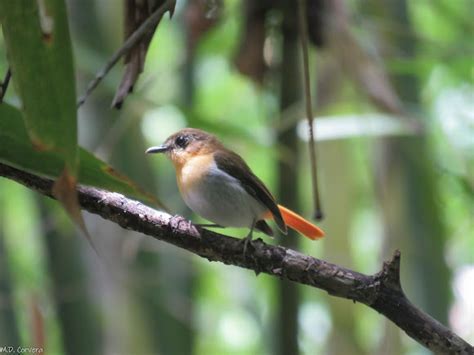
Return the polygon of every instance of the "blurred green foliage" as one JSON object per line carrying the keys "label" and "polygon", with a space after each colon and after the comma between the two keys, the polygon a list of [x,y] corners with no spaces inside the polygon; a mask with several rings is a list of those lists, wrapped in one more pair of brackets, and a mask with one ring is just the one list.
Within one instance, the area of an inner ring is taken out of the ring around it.
{"label": "blurred green foliage", "polygon": [[[165,17],[151,43],[144,72],[121,113],[104,112],[119,81],[119,70],[114,70],[97,91],[94,101],[80,110],[80,135],[91,131],[89,149],[100,147],[118,162],[123,154],[117,154],[134,128],[143,136],[142,144],[128,144],[127,149],[151,169],[143,179],[155,180],[160,199],[174,212],[184,214],[196,221],[179,197],[171,164],[163,159],[144,157],[143,147],[159,143],[173,132],[185,126],[199,127],[216,133],[227,145],[240,153],[273,192],[278,182],[276,167],[278,159],[288,157],[275,146],[277,125],[279,92],[274,85],[259,86],[236,70],[233,62],[244,22],[239,1],[224,1],[223,13],[217,24],[201,39],[194,63],[195,94],[192,104],[184,104],[183,93],[186,49],[183,13],[184,4],[179,1],[176,16],[171,20]],[[181,293],[182,298],[163,297],[173,281],[170,275],[185,256],[172,248],[108,226],[102,219],[87,217],[94,239],[100,239],[99,250],[111,250],[107,260],[119,264],[117,270],[109,270],[94,259],[87,247],[81,244],[77,252],[90,276],[87,286],[108,329],[103,341],[108,353],[131,353],[135,349],[154,354],[150,340],[160,329],[144,332],[144,322],[134,310],[141,306],[128,292],[157,281],[163,305],[174,318],[188,323],[193,335],[193,352],[197,354],[272,354],[276,327],[276,280],[265,275],[256,276],[251,272],[193,257],[190,266],[194,287],[191,293]],[[390,75],[411,74],[419,80],[421,102],[403,102],[425,123],[431,163],[435,168],[440,210],[447,229],[445,260],[453,274],[450,288],[454,296],[449,311],[449,326],[470,342],[474,342],[474,324],[472,279],[474,264],[474,85],[473,5],[470,0],[409,1],[409,12],[415,33],[407,35],[406,41],[417,40],[416,57],[407,59],[403,53],[380,58]],[[51,277],[46,265],[38,200],[44,199],[10,181],[0,178],[0,235],[5,241],[12,278],[12,290],[22,345],[32,345],[30,304],[34,298],[42,311],[48,353],[63,354],[63,335],[51,294]],[[354,168],[347,178],[352,194],[353,212],[350,219],[340,220],[349,230],[348,236],[330,235],[319,243],[302,240],[299,247],[305,253],[333,261],[339,256],[331,254],[339,240],[347,237],[345,266],[366,273],[378,272],[384,258],[384,224],[376,194],[377,171],[373,164],[375,147],[381,138],[362,136],[329,142],[345,153]],[[84,88],[87,82],[120,42],[121,24],[115,0],[97,1],[90,11],[95,13],[105,46],[100,51],[81,38],[82,28],[72,27],[72,36],[79,88]],[[337,330],[326,293],[304,287],[298,314],[300,352],[306,354],[328,353],[331,332]],[[365,306],[351,304],[355,319],[352,335],[363,354],[375,354],[384,340],[383,318]],[[378,43],[377,30],[401,33],[405,30],[392,20],[367,13],[359,2],[347,1],[358,38],[367,47],[390,47],[390,43]],[[335,116],[343,114],[359,117],[376,110],[362,92],[345,76],[332,102],[321,114]],[[300,197],[299,211],[306,216],[311,216],[310,175],[306,144],[300,140],[301,162],[299,179],[292,188]],[[142,251],[150,252],[167,265],[137,276],[129,267]],[[425,354],[425,350],[402,333],[401,347],[404,354]],[[324,51],[313,50],[312,67],[317,77],[321,74]],[[7,68],[5,46],[0,36],[0,76]],[[323,204],[333,197],[328,193],[331,177],[321,180]],[[58,220],[51,228],[68,223],[63,213],[57,209],[52,212]],[[8,103],[19,104],[13,85],[5,98]],[[333,159],[319,169],[337,170],[338,159]],[[191,304],[192,314],[180,314],[182,303]],[[226,229],[229,235],[244,236],[247,231]],[[319,142],[318,152],[324,152],[328,142]],[[73,19],[80,0],[70,10]],[[292,116],[303,117],[301,106]],[[185,335],[175,334],[173,341],[184,339]],[[320,226],[331,230],[326,220]],[[96,122],[107,122],[107,129]],[[278,243],[265,237],[265,242]]]}

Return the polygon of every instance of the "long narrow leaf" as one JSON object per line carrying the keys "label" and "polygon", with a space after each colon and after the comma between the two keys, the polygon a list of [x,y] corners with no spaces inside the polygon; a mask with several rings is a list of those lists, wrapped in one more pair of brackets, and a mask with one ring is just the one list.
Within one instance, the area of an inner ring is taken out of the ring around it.
{"label": "long narrow leaf", "polygon": [[0,0],[0,16],[9,62],[12,69],[13,81],[19,94],[22,104],[22,110],[28,134],[34,146],[41,151],[55,151],[58,156],[62,158],[69,173],[74,176],[77,168],[77,125],[75,99],[75,83],[70,39],[65,0]]}
{"label": "long narrow leaf", "polygon": [[[17,109],[7,104],[0,104],[0,161],[31,172],[55,178],[60,177],[63,167],[63,163],[60,155],[54,151],[37,151],[31,143],[28,137],[26,130],[22,121],[21,112]],[[107,164],[96,157],[84,149],[80,148],[79,153],[80,161],[78,175],[78,181],[83,184],[102,188],[135,197],[149,202],[155,205],[162,206],[158,200],[152,195],[141,189],[128,178],[120,174]]]}

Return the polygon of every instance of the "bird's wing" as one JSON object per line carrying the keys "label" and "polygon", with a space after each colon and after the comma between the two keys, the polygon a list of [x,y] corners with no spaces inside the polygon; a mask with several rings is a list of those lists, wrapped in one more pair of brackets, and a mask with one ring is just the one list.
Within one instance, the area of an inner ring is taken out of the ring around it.
{"label": "bird's wing", "polygon": [[258,201],[268,208],[272,215],[278,227],[283,233],[287,233],[287,228],[280,211],[272,195],[261,180],[256,176],[254,174],[242,158],[237,154],[229,150],[214,153],[214,159],[218,168],[238,180],[246,191]]}

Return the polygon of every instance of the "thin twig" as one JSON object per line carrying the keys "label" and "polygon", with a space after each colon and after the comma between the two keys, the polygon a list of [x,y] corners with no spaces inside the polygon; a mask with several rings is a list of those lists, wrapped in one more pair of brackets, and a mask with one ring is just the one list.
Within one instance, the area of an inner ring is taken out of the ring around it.
{"label": "thin twig", "polygon": [[8,88],[9,83],[11,78],[11,68],[9,67],[6,72],[4,80],[0,83],[0,102],[1,104]]}
{"label": "thin twig", "polygon": [[[213,232],[194,225],[182,217],[157,211],[136,201],[131,200],[120,194],[89,187],[78,186],[79,203],[83,209],[112,221],[129,230],[140,232],[187,250],[211,261],[216,261],[252,270],[257,274],[262,272],[273,276],[324,290],[331,295],[362,303],[384,315],[402,329],[411,337],[435,353],[444,354],[474,354],[474,348],[460,337],[412,304],[406,297],[399,282],[400,260],[400,253],[396,252],[393,259],[385,264],[381,271],[373,275],[367,275],[279,246],[268,245],[259,239],[252,242],[244,255],[241,240]],[[37,176],[0,163],[0,175],[16,181],[47,196],[52,197],[53,180]]]}
{"label": "thin twig", "polygon": [[77,103],[77,107],[80,107],[86,100],[91,93],[119,60],[140,42],[143,37],[157,25],[166,11],[170,11],[170,16],[172,16],[175,0],[166,0],[159,8],[153,12],[147,20],[142,23],[132,35],[130,35],[124,43],[112,56],[101,70],[97,73],[95,78],[89,83],[85,93],[80,97]]}
{"label": "thin twig", "polygon": [[306,0],[299,0],[298,3],[299,26],[302,49],[304,80],[305,102],[306,112],[309,128],[309,150],[312,182],[312,186],[315,212],[313,217],[320,221],[323,217],[323,213],[321,205],[318,183],[316,156],[314,137],[313,116],[312,106],[311,83],[309,69],[308,42],[308,36],[307,32],[308,30],[306,14]]}

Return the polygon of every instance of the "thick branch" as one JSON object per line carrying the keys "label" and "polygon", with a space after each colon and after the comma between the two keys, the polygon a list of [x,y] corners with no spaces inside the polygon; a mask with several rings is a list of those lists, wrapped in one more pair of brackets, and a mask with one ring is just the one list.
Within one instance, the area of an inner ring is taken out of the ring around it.
{"label": "thick branch", "polygon": [[[260,239],[255,240],[248,249],[245,258],[243,254],[243,243],[238,239],[215,233],[195,226],[184,218],[157,211],[138,202],[127,198],[119,194],[93,188],[80,186],[78,190],[80,203],[83,209],[112,221],[127,229],[143,233],[175,245],[212,261],[217,261],[253,270],[257,273],[261,272],[324,290],[332,295],[363,303],[381,313],[391,320],[418,342],[437,353],[448,354],[474,354],[474,348],[447,328],[414,306],[405,296],[400,285],[399,275],[400,253],[396,252],[393,260],[384,264],[383,270],[374,275],[366,275],[305,255],[293,250],[266,244]],[[16,181],[51,198],[52,180],[34,175],[0,163],[0,175]]]}

